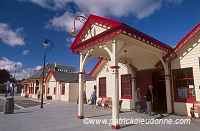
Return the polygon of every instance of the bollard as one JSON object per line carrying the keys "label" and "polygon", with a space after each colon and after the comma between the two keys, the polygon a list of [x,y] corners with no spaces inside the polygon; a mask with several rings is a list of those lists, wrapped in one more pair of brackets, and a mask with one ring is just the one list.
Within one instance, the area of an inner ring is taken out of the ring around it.
{"label": "bollard", "polygon": [[4,104],[4,111],[3,109],[4,114],[13,114],[14,110],[14,98],[7,98]]}

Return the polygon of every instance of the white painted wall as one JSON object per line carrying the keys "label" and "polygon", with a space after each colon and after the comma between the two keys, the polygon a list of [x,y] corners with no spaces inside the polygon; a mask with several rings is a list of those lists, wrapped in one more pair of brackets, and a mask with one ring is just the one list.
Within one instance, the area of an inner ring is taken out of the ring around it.
{"label": "white painted wall", "polygon": [[[182,48],[178,53],[176,58],[172,60],[172,64],[171,64],[172,69],[187,68],[192,67],[193,69],[194,83],[196,95],[196,100],[199,101],[200,101],[200,88],[199,90],[200,82],[200,70],[199,66],[200,48],[200,35],[199,33],[196,37],[189,41],[189,43]],[[190,108],[192,105],[191,103],[179,102],[174,102],[174,110],[176,114],[189,115],[190,115],[189,112]]]}
{"label": "white painted wall", "polygon": [[54,87],[58,86],[56,84],[56,82],[53,76],[50,76],[50,78],[47,82],[48,84],[47,85],[50,89],[49,94],[46,94],[52,96],[52,100],[56,100],[56,95],[58,91],[57,87],[56,89],[56,93],[54,96]]}
{"label": "white painted wall", "polygon": [[97,85],[96,82],[96,80],[92,80],[94,81],[86,81],[85,84],[85,88],[87,100],[89,100],[92,92],[93,92],[95,84],[96,85]]}
{"label": "white painted wall", "polygon": [[62,88],[62,84],[65,84],[65,95],[62,95],[60,92],[61,96],[60,94],[60,100],[63,101],[69,101],[69,83],[63,83],[59,84],[61,90],[59,91],[62,91],[61,86]]}
{"label": "white painted wall", "polygon": [[78,83],[69,83],[69,101],[73,102],[71,101],[77,101],[78,95],[78,90],[79,86],[78,88]]}
{"label": "white painted wall", "polygon": [[[107,97],[112,97],[113,90],[111,89],[113,89],[112,84],[112,71],[110,67],[111,65],[112,67],[111,63],[107,63],[104,67],[100,72],[98,76],[97,77],[96,81],[97,89],[97,97],[99,101],[102,98],[99,98],[99,78],[104,77],[106,77],[106,93]],[[128,74],[132,74],[125,66],[120,63],[118,65],[120,66],[119,71],[119,98],[121,98],[121,75]],[[124,101],[122,103],[122,108],[127,109],[131,109],[133,108],[133,104],[131,103],[135,102],[133,100],[135,98],[130,99],[119,99]],[[134,91],[133,85],[132,84],[133,93]]]}

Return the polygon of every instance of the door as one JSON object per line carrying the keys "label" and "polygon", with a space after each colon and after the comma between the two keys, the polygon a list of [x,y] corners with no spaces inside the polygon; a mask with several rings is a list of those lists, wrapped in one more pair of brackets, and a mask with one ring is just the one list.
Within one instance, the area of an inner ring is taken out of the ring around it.
{"label": "door", "polygon": [[152,75],[152,83],[154,88],[153,89],[153,95],[154,99],[153,106],[153,110],[156,111],[166,112],[167,110],[166,92],[165,78],[164,71],[156,71],[158,72],[153,72]]}

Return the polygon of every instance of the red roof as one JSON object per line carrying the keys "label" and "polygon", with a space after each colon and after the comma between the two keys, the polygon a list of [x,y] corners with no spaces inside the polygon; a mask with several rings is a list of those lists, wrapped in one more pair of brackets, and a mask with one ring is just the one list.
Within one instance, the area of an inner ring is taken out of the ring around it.
{"label": "red roof", "polygon": [[198,23],[184,38],[177,44],[174,50],[175,53],[177,53],[185,44],[197,34],[200,30],[200,23]]}
{"label": "red roof", "polygon": [[[97,16],[91,14],[88,18],[87,20],[78,34],[71,46],[70,49],[72,49],[72,53],[76,53],[80,51],[85,48],[103,41],[118,35],[121,34],[123,34],[132,38],[143,42],[144,43],[154,47],[165,51],[171,53],[173,52],[173,48],[151,37],[137,30],[132,28],[121,22],[109,19],[103,17]],[[107,27],[111,27],[101,33],[94,36],[84,41],[80,41],[82,40],[82,36],[91,28],[91,23],[98,23]]]}

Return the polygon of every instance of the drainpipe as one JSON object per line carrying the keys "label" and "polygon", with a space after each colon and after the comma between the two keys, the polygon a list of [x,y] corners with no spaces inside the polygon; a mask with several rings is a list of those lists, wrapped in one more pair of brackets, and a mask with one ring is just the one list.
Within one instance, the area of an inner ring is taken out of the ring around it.
{"label": "drainpipe", "polygon": [[170,81],[171,93],[173,97],[171,97],[172,105],[172,114],[174,114],[174,92],[173,88],[174,90],[173,86],[172,82],[173,84],[173,79],[171,67],[171,60],[172,60],[178,56],[174,53],[175,57],[174,57],[170,59],[169,58],[169,63],[170,77]]}

